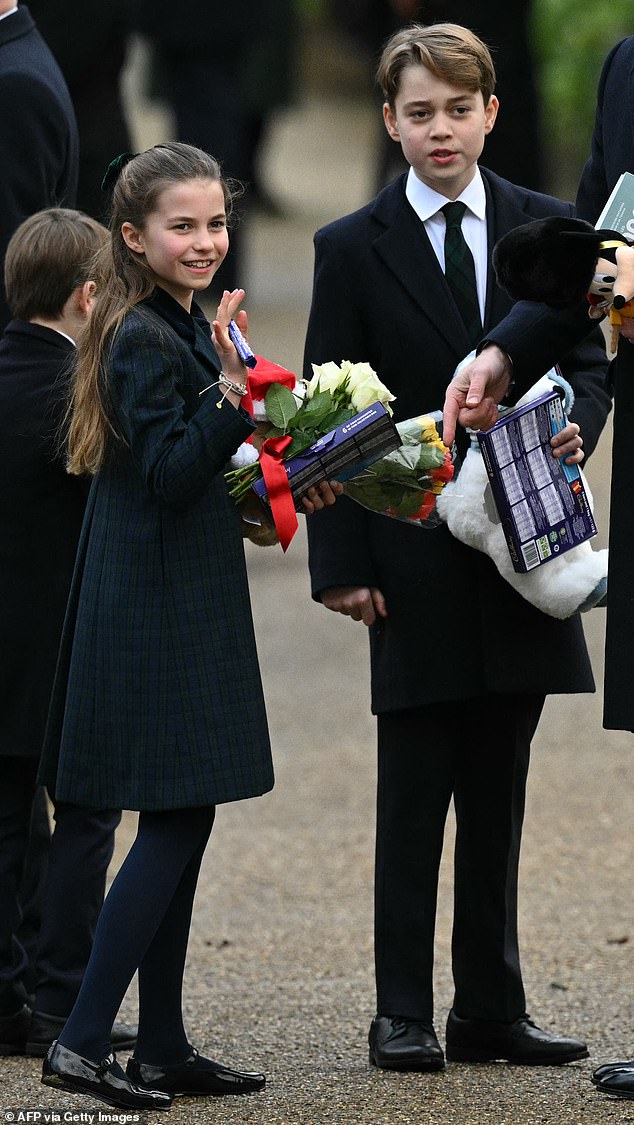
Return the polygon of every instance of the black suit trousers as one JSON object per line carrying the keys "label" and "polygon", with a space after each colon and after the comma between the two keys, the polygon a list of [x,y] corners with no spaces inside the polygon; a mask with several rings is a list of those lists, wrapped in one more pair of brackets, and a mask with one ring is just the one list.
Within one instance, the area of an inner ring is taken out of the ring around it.
{"label": "black suit trousers", "polygon": [[91,950],[96,924],[104,898],[107,870],[113,854],[115,830],[121,818],[120,811],[74,807],[60,802],[55,809],[55,828],[50,845],[46,875],[39,889],[39,928],[36,946],[25,946],[22,942],[20,896],[25,861],[28,851],[32,804],[38,793],[36,782],[37,762],[36,758],[7,756],[2,758],[2,783],[0,787],[0,1015],[10,1015],[35,993],[34,1007],[52,1015],[67,1016],[74,1004]]}
{"label": "black suit trousers", "polygon": [[543,695],[488,695],[473,699],[378,715],[378,786],[375,897],[375,953],[378,1013],[433,1021],[433,957],[438,878],[447,813],[453,796],[456,819],[452,961],[455,988],[454,1009],[461,1018],[511,1021],[526,1011],[517,937],[517,880],[530,746],[544,704]]}

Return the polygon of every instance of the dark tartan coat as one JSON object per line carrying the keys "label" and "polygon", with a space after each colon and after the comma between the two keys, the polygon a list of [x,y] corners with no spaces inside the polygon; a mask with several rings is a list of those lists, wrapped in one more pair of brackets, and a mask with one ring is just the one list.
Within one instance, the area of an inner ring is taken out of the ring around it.
{"label": "dark tartan coat", "polygon": [[[308,527],[313,596],[328,587],[339,585],[378,586],[386,596],[388,615],[370,629],[373,711],[381,713],[495,693],[569,693],[595,689],[579,617],[561,621],[539,612],[505,582],[489,558],[454,539],[445,525],[425,530],[370,512],[344,497],[329,509],[312,515]],[[404,178],[398,178],[364,208],[322,229],[315,237],[315,279],[305,354],[307,375],[312,362],[368,361],[397,398],[394,404],[396,420],[442,408],[446,387],[458,363],[470,350],[466,332],[427,234],[405,196]],[[562,361],[565,377],[576,379],[575,417],[582,427],[587,450],[594,448],[612,403],[603,387],[607,362],[602,343],[586,342]],[[482,168],[486,192],[489,254],[498,238],[514,227],[549,214],[572,214],[572,206],[516,186]],[[504,317],[512,305],[489,267],[484,330]],[[549,368],[533,366],[532,382]]]}
{"label": "dark tartan coat", "polygon": [[94,480],[87,506],[66,619],[41,768],[41,779],[58,799],[82,805],[151,810],[210,805],[258,795],[273,787],[273,774],[239,521],[222,475],[226,462],[254,427],[246,414],[227,404],[218,410],[219,388],[198,393],[217,378],[220,369],[207,322],[195,305],[192,317],[159,288],[151,300],[131,311],[116,334],[108,360],[109,395],[125,443],[112,440],[104,466]]}
{"label": "dark tartan coat", "polygon": [[[622,338],[612,368],[615,407],[613,432],[607,618],[606,634],[603,725],[609,729],[634,730],[634,699],[632,665],[632,650],[634,635],[634,507],[632,500],[632,436],[634,432],[634,346]],[[580,216],[595,224],[622,171],[634,172],[634,35],[616,45],[606,58],[599,81],[596,113],[590,156],[584,168],[577,195],[577,208]],[[491,337],[513,356],[520,385],[525,379],[526,357],[538,347],[545,362],[552,362],[573,340],[581,338],[589,330],[586,302],[575,309],[560,311],[522,301]]]}

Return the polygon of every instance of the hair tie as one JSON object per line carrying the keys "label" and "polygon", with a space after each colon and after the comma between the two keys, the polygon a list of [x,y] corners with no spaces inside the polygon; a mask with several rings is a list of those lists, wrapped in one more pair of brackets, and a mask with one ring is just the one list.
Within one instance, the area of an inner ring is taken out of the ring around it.
{"label": "hair tie", "polygon": [[138,154],[129,152],[125,152],[116,156],[109,164],[100,185],[102,191],[107,191],[113,188],[124,167]]}

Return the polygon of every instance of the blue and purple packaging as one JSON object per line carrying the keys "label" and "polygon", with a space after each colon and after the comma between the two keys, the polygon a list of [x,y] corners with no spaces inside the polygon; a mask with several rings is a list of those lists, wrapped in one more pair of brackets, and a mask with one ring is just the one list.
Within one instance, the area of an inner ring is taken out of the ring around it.
{"label": "blue and purple packaging", "polygon": [[553,456],[549,441],[566,423],[561,396],[555,390],[505,414],[491,429],[477,434],[496,507],[514,568],[518,572],[528,572],[597,535],[597,530],[579,468]]}

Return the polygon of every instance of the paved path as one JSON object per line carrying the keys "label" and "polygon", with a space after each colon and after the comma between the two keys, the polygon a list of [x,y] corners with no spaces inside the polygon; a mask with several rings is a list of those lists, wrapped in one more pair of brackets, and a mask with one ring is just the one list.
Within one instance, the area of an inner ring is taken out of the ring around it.
{"label": "paved path", "polygon": [[[221,808],[204,864],[195,914],[186,982],[186,1013],[192,1040],[203,1050],[227,1062],[265,1070],[269,1080],[264,1094],[238,1100],[179,1101],[168,1121],[216,1125],[398,1125],[593,1125],[634,1122],[634,1104],[603,1100],[588,1082],[591,1065],[631,1048],[634,925],[631,902],[633,855],[632,736],[601,730],[601,696],[550,699],[537,736],[530,779],[521,878],[521,942],[529,1008],[542,1025],[588,1038],[592,1060],[558,1069],[452,1065],[439,1076],[391,1075],[368,1068],[366,1033],[374,1008],[371,937],[374,785],[374,727],[368,711],[367,642],[363,627],[329,614],[309,600],[303,529],[284,558],[278,548],[248,550],[253,604],[275,754],[277,785],[268,797]],[[259,220],[249,235],[252,250],[248,280],[251,334],[258,350],[298,371],[310,287],[312,231],[321,223],[362,201],[369,179],[372,120],[365,107],[301,106],[280,123],[271,155],[271,175],[291,214],[287,223]],[[8,1111],[41,1111],[41,1120],[86,1121],[100,1109],[87,1099],[59,1096],[41,1086],[37,1062],[3,1059],[0,1071],[0,1124]],[[451,909],[451,824],[442,871],[437,943],[437,1026],[441,1039],[452,993],[449,965]],[[607,434],[590,470],[599,521],[606,528],[609,438]],[[598,679],[602,676],[603,610],[588,617],[588,632]],[[148,144],[161,137],[161,117],[142,117]],[[130,813],[119,835],[118,862],[135,827]],[[135,1015],[134,988],[125,1002],[125,1013]]]}

